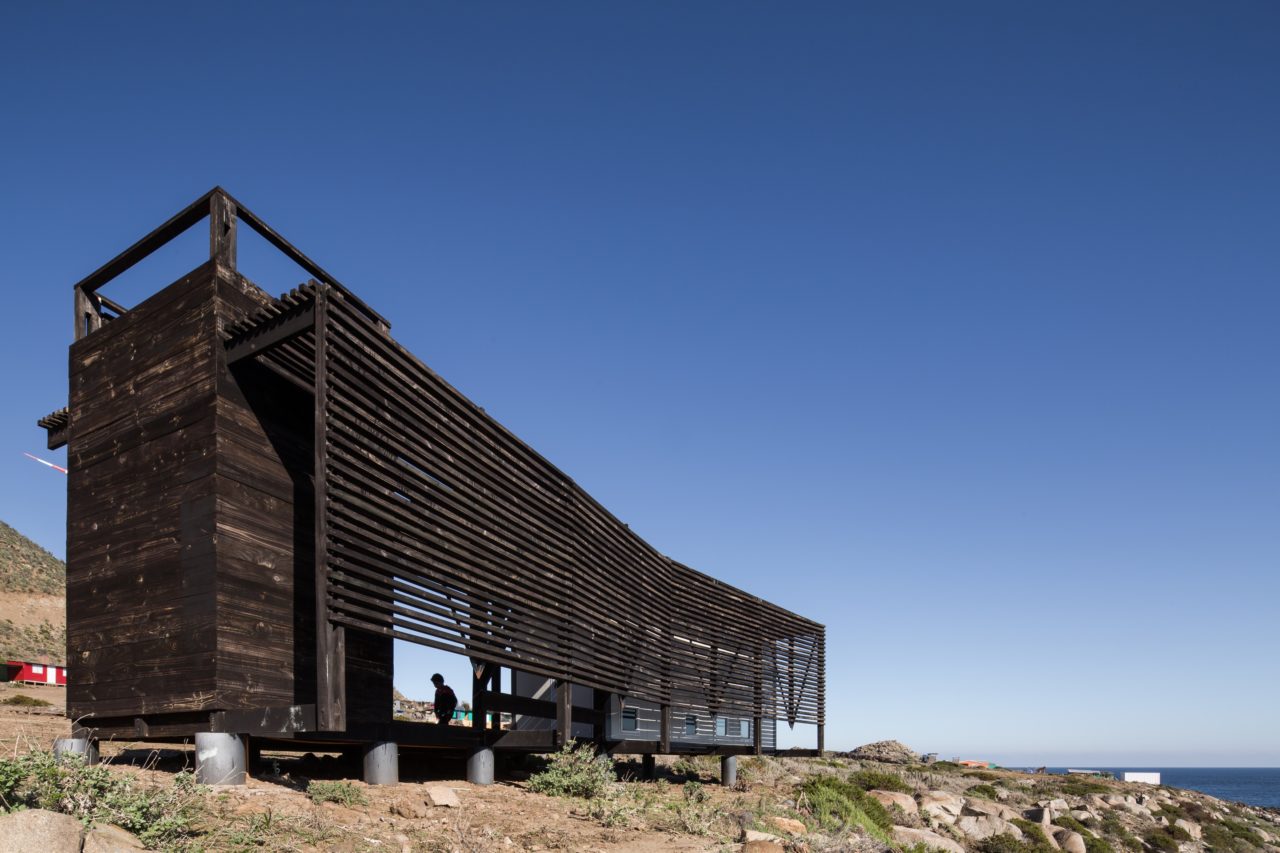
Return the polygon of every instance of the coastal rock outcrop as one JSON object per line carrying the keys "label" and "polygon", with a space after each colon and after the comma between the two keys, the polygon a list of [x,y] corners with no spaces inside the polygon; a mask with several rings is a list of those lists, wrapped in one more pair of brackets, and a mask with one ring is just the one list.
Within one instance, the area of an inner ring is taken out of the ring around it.
{"label": "coastal rock outcrop", "polygon": [[886,740],[863,745],[846,754],[850,758],[863,761],[872,761],[891,764],[906,764],[915,763],[920,760],[920,754],[900,742],[893,740]]}

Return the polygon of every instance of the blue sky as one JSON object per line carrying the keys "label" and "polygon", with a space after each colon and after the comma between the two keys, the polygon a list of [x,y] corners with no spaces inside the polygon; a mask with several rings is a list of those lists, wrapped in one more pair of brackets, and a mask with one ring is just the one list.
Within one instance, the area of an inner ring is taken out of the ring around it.
{"label": "blue sky", "polygon": [[[221,184],[392,319],[397,338],[560,467],[663,552],[829,625],[829,747],[897,737],[921,750],[1021,764],[1280,765],[1279,703],[1280,407],[1278,403],[1280,223],[1280,8],[1274,4],[706,3],[222,5],[185,11],[151,6],[9,4],[0,14],[0,275],[5,408],[0,413],[0,517],[61,555],[65,543],[65,480],[20,455],[44,446],[33,420],[65,403],[72,284],[214,184]],[[197,263],[205,249],[197,232],[107,291],[135,301]],[[277,293],[303,278],[245,239],[241,269]],[[406,651],[399,660],[401,689],[423,695],[434,667],[461,683],[463,667]]]}

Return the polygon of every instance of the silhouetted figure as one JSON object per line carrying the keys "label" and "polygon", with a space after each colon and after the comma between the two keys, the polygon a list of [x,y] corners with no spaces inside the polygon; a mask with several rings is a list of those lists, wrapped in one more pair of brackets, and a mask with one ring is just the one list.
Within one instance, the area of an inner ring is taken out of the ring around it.
{"label": "silhouetted figure", "polygon": [[458,700],[453,690],[445,683],[442,674],[436,673],[431,676],[431,681],[435,685],[434,710],[439,725],[448,725],[458,705]]}

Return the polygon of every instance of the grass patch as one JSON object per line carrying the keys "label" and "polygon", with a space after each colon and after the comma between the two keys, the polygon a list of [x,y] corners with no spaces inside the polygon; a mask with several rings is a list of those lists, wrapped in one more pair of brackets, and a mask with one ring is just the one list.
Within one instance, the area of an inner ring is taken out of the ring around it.
{"label": "grass patch", "polygon": [[1071,776],[1057,786],[1062,793],[1071,796],[1082,797],[1092,794],[1102,794],[1113,793],[1114,789],[1106,784],[1084,776]]}
{"label": "grass patch", "polygon": [[869,769],[855,772],[851,774],[848,781],[853,785],[865,791],[880,790],[910,794],[914,793],[914,788],[896,774],[880,770]]}
{"label": "grass patch", "polygon": [[983,783],[969,787],[964,793],[969,796],[981,797],[986,799],[995,800],[998,798],[998,793],[994,787],[989,784]]}
{"label": "grass patch", "polygon": [[1179,847],[1179,841],[1168,828],[1163,827],[1147,832],[1144,838],[1148,846],[1163,853],[1178,853]]}
{"label": "grass patch", "polygon": [[341,780],[313,780],[307,785],[306,793],[311,800],[316,803],[332,802],[348,807],[359,805],[367,805],[368,801],[363,791],[352,782]]}
{"label": "grass patch", "polygon": [[1024,836],[1022,840],[1023,848],[1026,853],[1055,853],[1059,849],[1048,840],[1041,825],[1019,818],[1010,821],[1022,831]]}
{"label": "grass patch", "polygon": [[860,828],[873,837],[887,844],[891,842],[889,833],[893,824],[891,817],[883,806],[859,787],[832,776],[811,776],[802,783],[801,792],[810,813],[822,828],[832,831]]}
{"label": "grass patch", "polygon": [[531,776],[528,784],[529,790],[551,796],[591,799],[606,796],[613,788],[615,777],[612,760],[607,755],[597,755],[591,743],[570,741],[558,752],[550,755],[545,769]]}
{"label": "grass patch", "polygon": [[22,694],[15,694],[0,701],[0,705],[23,707],[51,707],[53,703],[41,698],[32,697]]}

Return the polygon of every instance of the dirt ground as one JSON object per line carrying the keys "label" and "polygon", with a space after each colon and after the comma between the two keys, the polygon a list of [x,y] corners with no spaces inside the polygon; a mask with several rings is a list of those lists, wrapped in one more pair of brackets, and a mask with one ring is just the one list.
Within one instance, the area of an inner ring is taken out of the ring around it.
{"label": "dirt ground", "polygon": [[[206,794],[210,822],[224,828],[242,827],[246,837],[256,837],[266,849],[305,851],[401,851],[405,853],[486,853],[490,851],[629,851],[637,853],[712,851],[738,848],[727,839],[623,827],[609,828],[582,812],[583,804],[528,792],[521,780],[500,780],[490,787],[467,784],[461,761],[435,761],[429,756],[402,755],[402,784],[383,788],[352,782],[368,800],[367,804],[347,807],[333,803],[314,804],[304,791],[310,778],[358,778],[332,759],[304,759],[298,754],[267,752],[257,775],[244,786],[213,787]],[[62,715],[65,689],[0,684],[0,700],[18,693],[58,703],[50,709],[17,709],[0,704],[0,757],[52,747],[54,739],[69,734],[70,724]],[[135,774],[142,784],[170,786],[175,773],[194,764],[193,750],[132,743],[103,743],[100,752],[119,772]],[[432,806],[426,791],[437,786],[452,789],[459,803],[457,807]],[[709,783],[706,788],[717,796],[729,796]],[[233,843],[213,849],[238,849]],[[678,785],[668,793],[679,796]]]}

